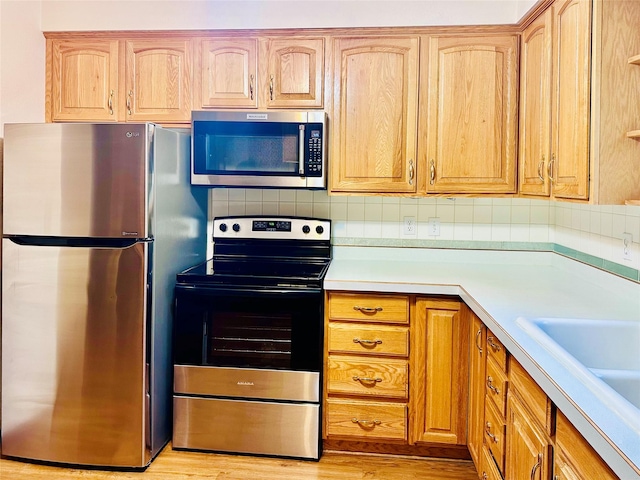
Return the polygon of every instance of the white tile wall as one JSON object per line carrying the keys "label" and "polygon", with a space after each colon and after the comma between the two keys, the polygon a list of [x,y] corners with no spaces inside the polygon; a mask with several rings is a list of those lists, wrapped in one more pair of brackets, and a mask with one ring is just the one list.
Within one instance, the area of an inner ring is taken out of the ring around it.
{"label": "white tile wall", "polygon": [[[413,198],[378,196],[330,196],[324,191],[241,189],[212,189],[210,195],[210,217],[235,214],[279,214],[331,218],[333,222],[333,237],[339,239],[384,239],[392,240],[415,239],[443,241],[551,242],[640,270],[640,206],[597,206],[516,198]],[[632,261],[623,260],[621,234],[625,232],[632,233]],[[402,223],[405,216],[416,217],[417,233],[413,236],[403,235]],[[428,235],[427,224],[430,218],[440,219],[440,237]]]}

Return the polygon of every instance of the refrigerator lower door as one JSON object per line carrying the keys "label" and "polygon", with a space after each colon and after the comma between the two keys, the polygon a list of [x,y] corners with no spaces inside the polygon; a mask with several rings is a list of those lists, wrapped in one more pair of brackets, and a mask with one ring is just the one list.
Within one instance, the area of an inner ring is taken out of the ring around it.
{"label": "refrigerator lower door", "polygon": [[147,285],[147,243],[136,243],[126,248],[101,248],[18,245],[7,239],[3,239],[2,319],[3,323],[2,354],[2,455],[69,464],[122,467],[140,467],[149,463],[150,457],[145,438],[146,419],[145,384],[145,329]]}

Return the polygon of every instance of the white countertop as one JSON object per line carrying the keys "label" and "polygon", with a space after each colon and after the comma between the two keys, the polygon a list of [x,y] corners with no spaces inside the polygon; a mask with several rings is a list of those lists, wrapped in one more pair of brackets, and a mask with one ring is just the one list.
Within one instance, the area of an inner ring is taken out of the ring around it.
{"label": "white countertop", "polygon": [[325,290],[340,290],[390,292],[417,294],[457,295],[476,313],[537,382],[556,405],[577,428],[622,480],[640,478],[640,432],[576,377],[558,360],[529,335],[515,320],[519,317],[533,318],[550,317],[640,321],[640,284],[633,282],[550,252],[532,252],[376,247],[334,246],[333,259],[324,283]]}

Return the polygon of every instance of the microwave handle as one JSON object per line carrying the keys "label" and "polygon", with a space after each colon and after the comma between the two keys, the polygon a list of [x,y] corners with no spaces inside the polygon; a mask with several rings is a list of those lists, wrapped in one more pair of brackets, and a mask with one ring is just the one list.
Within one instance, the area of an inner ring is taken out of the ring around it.
{"label": "microwave handle", "polygon": [[305,161],[305,147],[304,143],[305,137],[305,125],[300,123],[299,128],[299,175],[304,176],[305,171],[304,167]]}

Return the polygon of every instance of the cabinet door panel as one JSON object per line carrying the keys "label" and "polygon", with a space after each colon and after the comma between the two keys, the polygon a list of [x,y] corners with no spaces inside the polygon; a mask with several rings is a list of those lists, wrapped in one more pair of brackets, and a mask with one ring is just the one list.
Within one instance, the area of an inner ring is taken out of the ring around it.
{"label": "cabinet door panel", "polygon": [[519,117],[520,121],[519,144],[520,188],[521,193],[531,195],[550,196],[550,185],[547,168],[550,160],[551,86],[551,11],[547,10],[523,32],[522,38],[520,84],[520,106]]}
{"label": "cabinet door panel", "polygon": [[283,39],[269,39],[268,44],[268,61],[266,82],[268,82],[266,106],[270,108],[305,107],[322,107],[323,103],[324,55],[324,38],[297,39],[285,38]]}
{"label": "cabinet door panel", "polygon": [[77,41],[73,40],[50,40],[51,57],[50,80],[51,99],[49,104],[51,111],[46,114],[49,121],[116,121],[118,110],[118,41],[114,40]]}
{"label": "cabinet door panel", "polygon": [[550,447],[543,434],[539,429],[532,418],[514,397],[510,396],[508,401],[507,424],[506,467],[506,478],[517,479],[546,480],[549,476],[549,459]]}
{"label": "cabinet door panel", "polygon": [[334,44],[334,78],[335,98],[332,135],[333,166],[332,171],[332,191],[394,192],[415,192],[414,180],[416,152],[418,57],[418,38],[404,37],[400,38],[337,38]]}
{"label": "cabinet door panel", "polygon": [[189,121],[191,113],[191,94],[192,60],[190,41],[169,41],[159,39],[155,40],[138,40],[126,42],[126,73],[127,77],[126,88],[126,121],[157,121],[170,122]]}
{"label": "cabinet door panel", "polygon": [[257,57],[257,40],[253,38],[240,39],[226,38],[218,38],[209,40],[202,40],[200,51],[200,74],[198,78],[197,92],[199,101],[195,103],[198,108],[219,107],[230,108],[234,107],[247,108],[257,108],[258,104]]}
{"label": "cabinet door panel", "polygon": [[485,341],[486,329],[480,319],[474,313],[469,313],[471,318],[469,334],[470,361],[469,374],[469,419],[467,444],[472,458],[477,469],[481,470],[481,459],[483,440],[485,383],[486,355],[486,351],[484,347]]}
{"label": "cabinet door panel", "polygon": [[515,192],[517,113],[517,36],[501,37],[430,37],[428,51],[429,73],[428,89],[429,101],[427,144],[427,164],[429,171],[428,192],[456,193]]}
{"label": "cabinet door panel", "polygon": [[588,199],[590,104],[590,19],[591,13],[590,2],[579,0],[559,0],[552,6],[554,18],[553,103],[552,121],[554,126],[552,142],[552,179],[554,196],[563,198]]}
{"label": "cabinet door panel", "polygon": [[437,300],[416,299],[416,316],[411,335],[411,408],[412,414],[411,437],[412,443],[431,442],[454,444],[466,444],[468,369],[468,337],[467,316],[459,314],[460,303]]}

